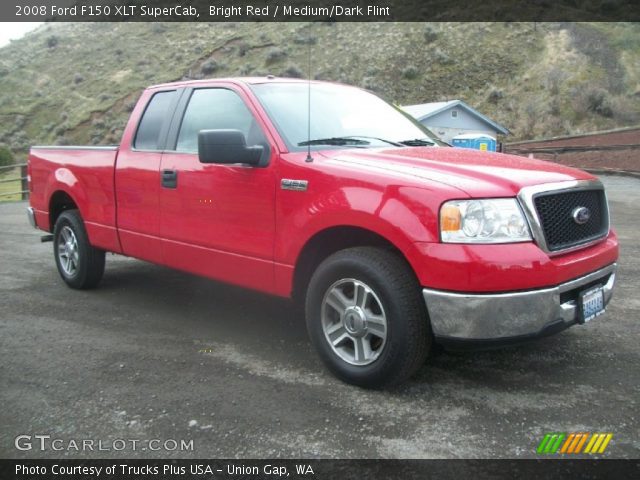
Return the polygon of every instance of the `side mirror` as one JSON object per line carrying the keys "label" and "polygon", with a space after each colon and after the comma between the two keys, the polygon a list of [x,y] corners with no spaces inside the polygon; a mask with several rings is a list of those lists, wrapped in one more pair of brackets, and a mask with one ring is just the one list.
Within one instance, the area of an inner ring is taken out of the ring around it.
{"label": "side mirror", "polygon": [[258,145],[247,147],[244,134],[240,130],[222,129],[218,130],[203,130],[198,133],[198,148],[199,162],[204,163],[229,164],[242,164],[258,166],[263,152],[263,147]]}

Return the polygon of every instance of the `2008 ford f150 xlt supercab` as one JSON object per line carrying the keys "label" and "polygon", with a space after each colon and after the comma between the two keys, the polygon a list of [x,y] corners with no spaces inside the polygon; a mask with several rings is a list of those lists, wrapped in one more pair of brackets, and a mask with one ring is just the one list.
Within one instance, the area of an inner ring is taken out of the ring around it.
{"label": "2008 ford f150 xlt supercab", "polygon": [[299,301],[304,305],[310,339],[328,368],[342,380],[364,386],[381,386],[405,380],[421,366],[434,342],[451,345],[511,343],[551,334],[600,316],[612,296],[618,253],[617,235],[610,229],[607,200],[602,183],[586,172],[533,159],[445,146],[416,121],[370,92],[343,85],[266,77],[182,82],[151,87],[143,93],[128,122],[119,147],[33,147],[29,156],[30,196],[29,219],[34,226],[53,234],[55,262],[62,278],[71,288],[95,288],[104,273],[105,252],[118,253]]}

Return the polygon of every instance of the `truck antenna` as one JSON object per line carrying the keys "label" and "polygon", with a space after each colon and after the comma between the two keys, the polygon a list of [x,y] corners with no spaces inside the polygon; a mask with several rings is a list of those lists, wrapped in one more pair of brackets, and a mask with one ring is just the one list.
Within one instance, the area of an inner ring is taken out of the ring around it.
{"label": "truck antenna", "polygon": [[307,156],[305,160],[308,163],[313,162],[313,158],[311,155],[311,74],[312,76],[311,67],[311,29],[312,23],[309,23],[309,31],[307,40],[308,50],[308,76],[307,95],[308,105],[307,132],[308,136],[307,147]]}

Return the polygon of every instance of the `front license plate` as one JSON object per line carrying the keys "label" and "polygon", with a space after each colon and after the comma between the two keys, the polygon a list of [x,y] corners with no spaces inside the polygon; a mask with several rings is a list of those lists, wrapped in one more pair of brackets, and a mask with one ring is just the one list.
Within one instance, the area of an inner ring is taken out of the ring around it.
{"label": "front license plate", "polygon": [[602,286],[598,286],[586,291],[581,292],[580,297],[581,314],[580,323],[586,323],[604,313],[605,310],[604,305],[604,295]]}

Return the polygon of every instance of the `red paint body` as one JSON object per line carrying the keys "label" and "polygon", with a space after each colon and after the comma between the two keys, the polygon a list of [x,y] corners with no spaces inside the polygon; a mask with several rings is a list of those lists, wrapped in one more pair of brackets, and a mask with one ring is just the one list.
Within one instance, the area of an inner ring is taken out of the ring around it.
{"label": "red paint body", "polygon": [[[198,86],[223,86],[239,93],[265,132],[271,147],[270,164],[264,168],[199,163],[197,154],[134,151],[131,147],[137,124],[151,95],[163,86],[146,89],[132,114],[119,148],[110,150],[34,148],[30,154],[31,202],[39,228],[51,231],[50,207],[55,192],[64,192],[78,206],[93,246],[284,297],[291,295],[295,265],[304,246],[316,235],[332,227],[349,226],[363,228],[384,237],[404,255],[424,287],[463,292],[494,292],[519,290],[555,285],[613,263],[619,255],[615,232],[596,245],[551,258],[532,242],[490,245],[443,244],[439,241],[438,210],[446,200],[479,197],[514,197],[522,187],[569,180],[593,179],[589,173],[559,165],[521,157],[462,149],[425,147],[328,150],[313,153],[314,162],[305,163],[306,153],[290,152],[244,80],[196,82]],[[176,189],[161,188],[160,173],[162,169],[177,169],[180,181]],[[307,179],[307,192],[280,189],[280,179]],[[195,85],[190,81],[173,87]]]}

